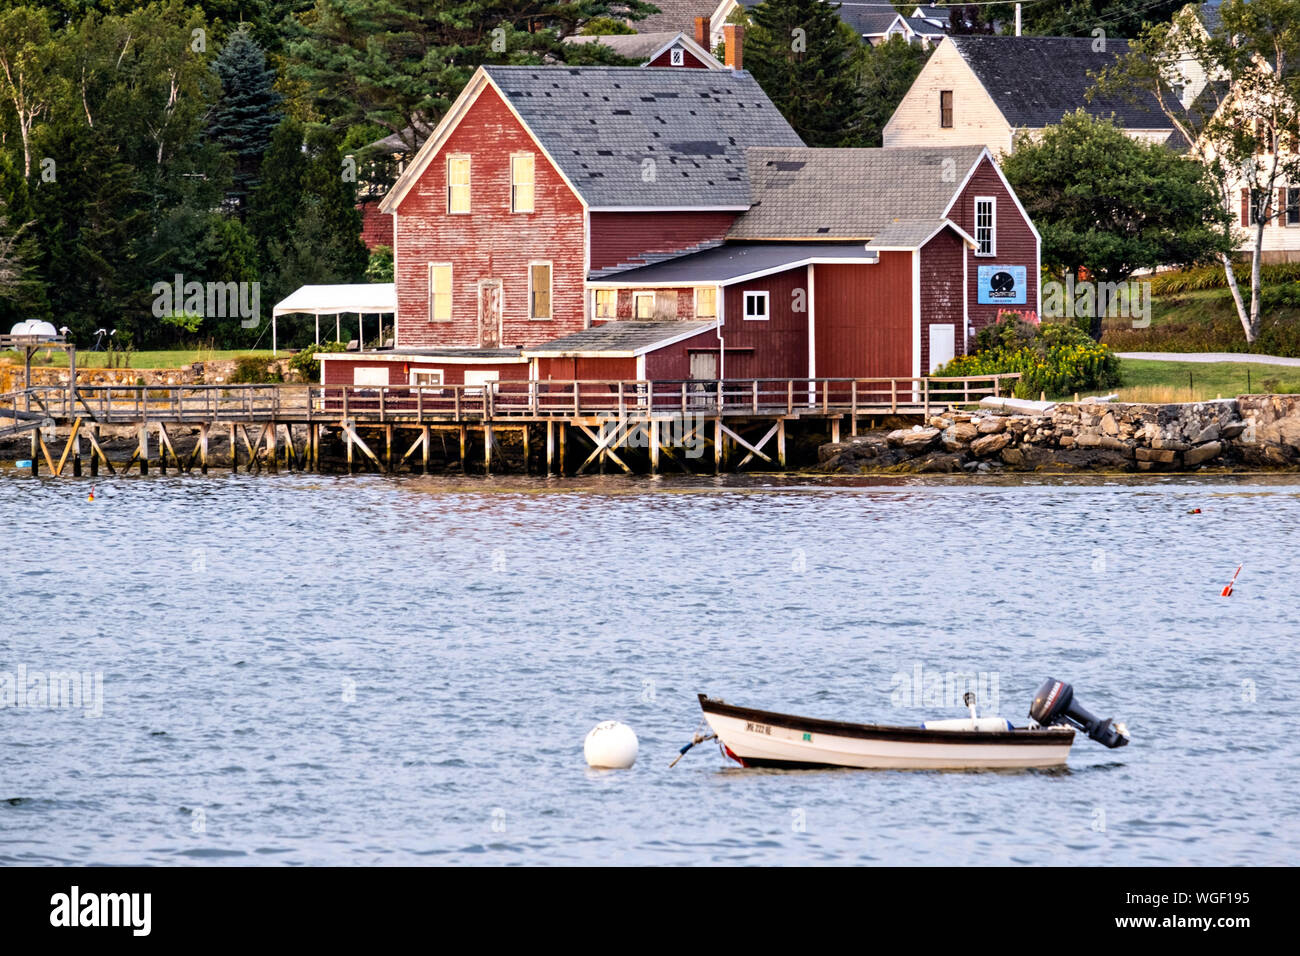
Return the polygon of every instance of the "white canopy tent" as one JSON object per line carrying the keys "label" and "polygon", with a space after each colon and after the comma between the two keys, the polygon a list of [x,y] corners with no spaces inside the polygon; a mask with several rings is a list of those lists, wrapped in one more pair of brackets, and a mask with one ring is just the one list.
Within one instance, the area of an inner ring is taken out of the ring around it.
{"label": "white canopy tent", "polygon": [[394,282],[344,285],[304,285],[274,306],[272,314],[272,343],[273,355],[278,352],[277,322],[278,316],[292,314],[309,314],[315,316],[316,330],[315,343],[320,344],[320,316],[333,314],[336,319],[336,341],[341,341],[341,314],[359,314],[358,346],[364,352],[364,314],[376,314],[379,318],[379,335],[382,343],[384,314],[395,315],[397,304]]}

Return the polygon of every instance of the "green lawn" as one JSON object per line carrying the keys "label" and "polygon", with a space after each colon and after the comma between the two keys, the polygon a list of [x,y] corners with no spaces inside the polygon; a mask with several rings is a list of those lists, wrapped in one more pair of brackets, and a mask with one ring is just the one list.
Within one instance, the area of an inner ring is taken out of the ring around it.
{"label": "green lawn", "polygon": [[1300,393],[1300,366],[1284,366],[1229,362],[1207,363],[1122,359],[1122,371],[1124,386],[1119,389],[1120,399],[1126,401],[1181,402],[1231,397],[1248,392]]}
{"label": "green lawn", "polygon": [[[226,350],[193,349],[172,351],[143,351],[130,353],[130,368],[141,369],[181,368],[199,362],[228,360],[246,356],[271,358],[271,350]],[[79,368],[108,368],[109,353],[77,350],[77,363]],[[38,352],[33,356],[33,364],[66,367],[68,363],[67,353],[60,350],[50,350],[50,353]],[[8,360],[20,366],[23,361],[23,353],[12,351],[0,351],[0,361]],[[119,366],[123,356],[118,354]]]}

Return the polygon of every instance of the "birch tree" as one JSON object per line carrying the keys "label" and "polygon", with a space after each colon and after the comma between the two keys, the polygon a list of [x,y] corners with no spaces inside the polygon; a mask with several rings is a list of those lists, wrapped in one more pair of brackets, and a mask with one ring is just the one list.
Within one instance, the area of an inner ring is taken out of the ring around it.
{"label": "birch tree", "polygon": [[1189,145],[1189,156],[1207,166],[1224,207],[1232,214],[1224,226],[1232,249],[1249,249],[1250,273],[1249,303],[1245,299],[1236,276],[1233,252],[1219,254],[1226,278],[1247,342],[1253,344],[1260,334],[1261,270],[1265,229],[1285,219],[1287,187],[1300,187],[1300,0],[1225,0],[1221,7],[1221,26],[1207,32],[1192,8],[1185,8],[1169,23],[1149,26],[1116,66],[1101,75],[1100,89],[1140,88],[1153,94],[1176,131]]}
{"label": "birch tree", "polygon": [[21,140],[23,155],[24,176],[30,179],[32,164],[32,135],[37,122],[49,113],[65,82],[58,71],[57,50],[47,13],[43,10],[27,7],[15,7],[0,13],[0,94],[6,106],[13,111]]}

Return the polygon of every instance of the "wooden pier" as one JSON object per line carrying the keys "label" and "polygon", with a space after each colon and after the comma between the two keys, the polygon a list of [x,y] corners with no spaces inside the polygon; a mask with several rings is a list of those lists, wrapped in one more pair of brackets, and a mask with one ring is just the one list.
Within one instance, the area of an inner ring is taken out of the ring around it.
{"label": "wooden pier", "polygon": [[[29,432],[34,472],[81,474],[84,438],[92,474],[118,472],[101,447],[101,428],[129,426],[136,434],[135,454],[125,466],[185,472],[217,466],[249,470],[320,470],[322,440],[328,434],[341,437],[348,471],[367,467],[386,473],[429,470],[434,435],[445,449],[448,437],[462,468],[474,466],[471,445],[479,446],[484,472],[503,467],[502,441],[506,434],[519,437],[526,472],[533,464],[535,441],[544,441],[545,474],[578,474],[609,463],[631,474],[631,450],[645,449],[650,472],[657,473],[664,459],[682,471],[694,472],[687,460],[702,459],[707,470],[742,469],[760,460],[770,467],[787,467],[787,429],[796,424],[839,441],[845,428],[855,437],[863,425],[888,416],[928,417],[939,410],[976,404],[984,397],[1007,395],[1016,374],[960,378],[805,379],[702,381],[504,381],[475,386],[192,385],[176,386],[35,386],[0,396],[0,438]],[[179,427],[199,433],[189,455],[178,455],[172,438]],[[213,432],[228,437],[228,455],[220,462],[209,453]],[[57,458],[46,439],[63,431],[66,437]]]}

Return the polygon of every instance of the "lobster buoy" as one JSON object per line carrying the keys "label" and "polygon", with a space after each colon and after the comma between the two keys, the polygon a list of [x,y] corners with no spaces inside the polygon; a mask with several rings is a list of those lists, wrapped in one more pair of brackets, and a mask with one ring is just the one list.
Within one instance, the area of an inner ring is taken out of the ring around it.
{"label": "lobster buoy", "polygon": [[601,769],[626,769],[633,766],[637,758],[639,747],[637,737],[630,727],[618,721],[606,721],[597,725],[587,736],[584,743],[584,754],[587,764],[591,767]]}

